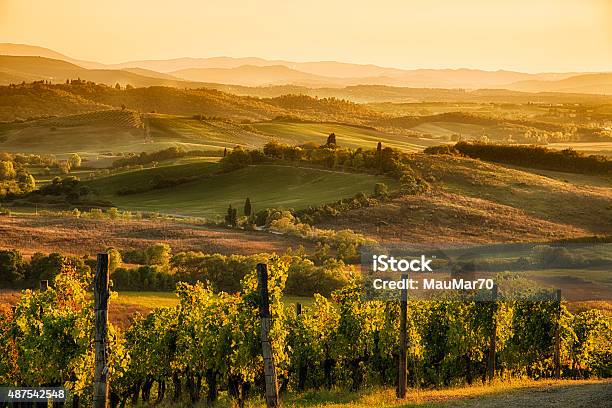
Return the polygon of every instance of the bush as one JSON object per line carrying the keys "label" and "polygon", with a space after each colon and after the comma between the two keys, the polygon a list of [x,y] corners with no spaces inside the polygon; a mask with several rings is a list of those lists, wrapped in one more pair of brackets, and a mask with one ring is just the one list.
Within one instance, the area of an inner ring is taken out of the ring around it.
{"label": "bush", "polygon": [[153,245],[146,248],[144,252],[145,264],[150,265],[156,265],[162,267],[168,267],[171,257],[171,249],[169,245],[164,243],[159,243]]}
{"label": "bush", "polygon": [[159,269],[155,266],[142,266],[135,269],[117,268],[111,275],[114,290],[153,291],[169,291],[174,290],[176,286],[174,277],[168,273]]}
{"label": "bush", "polygon": [[25,263],[20,252],[16,250],[0,250],[0,285],[10,286],[25,279]]}
{"label": "bush", "polygon": [[376,183],[375,187],[374,188],[374,194],[376,197],[385,198],[388,196],[389,192],[388,186],[384,183]]}

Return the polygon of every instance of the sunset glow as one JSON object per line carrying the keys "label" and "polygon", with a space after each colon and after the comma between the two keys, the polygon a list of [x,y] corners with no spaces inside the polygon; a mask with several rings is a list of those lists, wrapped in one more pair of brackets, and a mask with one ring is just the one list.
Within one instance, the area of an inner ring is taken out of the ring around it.
{"label": "sunset glow", "polygon": [[457,1],[447,0],[328,1],[263,0],[259,1],[178,0],[173,2],[151,1],[120,1],[86,2],[75,0],[45,2],[25,0],[0,0],[0,42],[34,44],[53,49],[76,58],[112,63],[141,59],[161,59],[177,57],[247,56],[298,61],[334,60],[406,68],[476,68],[492,70],[503,69],[531,72],[564,71],[612,71],[612,6],[609,0],[527,0],[499,1],[477,0]]}

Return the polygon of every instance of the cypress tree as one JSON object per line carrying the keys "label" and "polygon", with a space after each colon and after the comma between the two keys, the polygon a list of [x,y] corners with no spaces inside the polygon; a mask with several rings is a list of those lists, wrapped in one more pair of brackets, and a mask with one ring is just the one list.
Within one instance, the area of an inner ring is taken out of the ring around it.
{"label": "cypress tree", "polygon": [[237,210],[233,208],[230,203],[228,209],[227,214],[225,217],[226,224],[230,226],[236,226],[237,222]]}
{"label": "cypress tree", "polygon": [[251,199],[247,197],[245,201],[244,208],[244,215],[248,217],[250,216],[252,212],[252,208],[250,200]]}

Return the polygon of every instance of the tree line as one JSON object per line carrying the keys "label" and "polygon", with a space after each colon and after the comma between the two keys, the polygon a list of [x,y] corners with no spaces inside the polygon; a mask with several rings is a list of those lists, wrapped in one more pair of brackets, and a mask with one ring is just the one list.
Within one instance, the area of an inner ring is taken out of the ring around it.
{"label": "tree line", "polygon": [[[114,248],[109,249],[109,267],[114,289],[126,291],[173,291],[183,282],[194,284],[205,281],[215,292],[223,291],[234,294],[240,290],[240,282],[257,264],[270,258],[271,254],[237,255],[205,254],[201,252],[182,252],[173,254],[169,245],[158,243],[141,250],[118,250]],[[34,254],[28,263],[18,250],[0,250],[0,287],[11,288],[35,288],[40,280],[53,280],[59,274],[71,271],[81,276],[90,275],[95,268],[95,260],[91,258],[68,256],[58,253],[45,254],[39,253]],[[352,270],[341,260],[334,259],[329,253],[318,253],[312,259],[306,256],[304,249],[300,247],[295,250],[289,250],[279,258],[288,266],[287,294],[299,296],[311,296],[315,293],[329,295],[332,291],[341,287],[348,281]],[[126,266],[127,263],[139,266]]]}
{"label": "tree line", "polygon": [[553,150],[542,146],[526,145],[506,145],[472,142],[460,142],[452,146],[436,146],[425,149],[425,153],[434,154],[457,154],[483,160],[528,167],[566,172],[592,174],[612,174],[612,161],[601,155],[588,155],[576,151],[570,148],[562,150]]}

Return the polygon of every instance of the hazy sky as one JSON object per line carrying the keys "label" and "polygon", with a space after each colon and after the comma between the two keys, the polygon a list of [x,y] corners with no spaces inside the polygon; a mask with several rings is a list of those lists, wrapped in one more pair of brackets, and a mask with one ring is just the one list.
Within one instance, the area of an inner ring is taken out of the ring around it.
{"label": "hazy sky", "polygon": [[177,57],[246,56],[303,61],[333,60],[409,68],[457,68],[508,69],[532,72],[553,71],[612,71],[612,0],[316,0],[177,0],[167,1],[147,0],[0,0],[0,41],[44,46],[76,58],[112,63],[141,59],[160,59]]}

